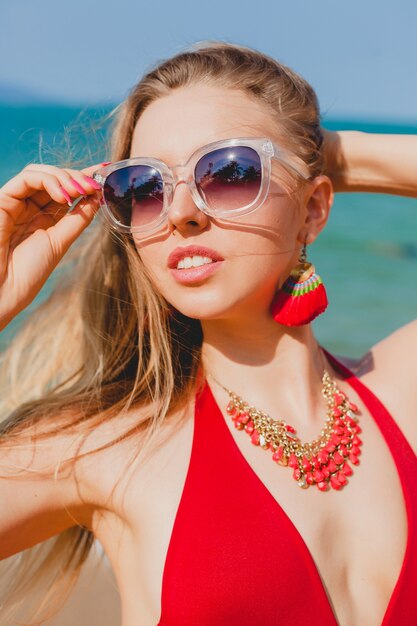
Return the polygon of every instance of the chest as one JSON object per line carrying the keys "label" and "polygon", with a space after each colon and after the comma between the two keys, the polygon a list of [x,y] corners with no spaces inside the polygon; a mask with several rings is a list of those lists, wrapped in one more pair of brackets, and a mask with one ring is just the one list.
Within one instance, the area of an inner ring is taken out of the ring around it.
{"label": "chest", "polygon": [[[407,540],[407,520],[402,489],[394,459],[373,418],[364,412],[361,420],[363,448],[360,464],[344,490],[321,493],[316,489],[300,490],[291,476],[291,470],[272,463],[266,451],[254,446],[224,420],[221,443],[215,452],[205,449],[203,440],[192,450],[194,430],[192,417],[147,466],[132,475],[124,491],[123,506],[97,529],[97,535],[112,562],[124,606],[124,616],[133,623],[140,617],[142,624],[157,625],[161,611],[161,597],[164,585],[169,590],[175,580],[175,593],[194,598],[200,612],[206,599],[215,597],[225,611],[247,602],[247,596],[260,595],[265,603],[270,592],[277,607],[276,590],[286,590],[281,609],[300,600],[307,587],[316,597],[321,597],[330,622],[336,615],[339,625],[350,626],[360,623],[379,626],[401,571]],[[196,462],[196,454],[206,455],[207,461],[204,466]]]}

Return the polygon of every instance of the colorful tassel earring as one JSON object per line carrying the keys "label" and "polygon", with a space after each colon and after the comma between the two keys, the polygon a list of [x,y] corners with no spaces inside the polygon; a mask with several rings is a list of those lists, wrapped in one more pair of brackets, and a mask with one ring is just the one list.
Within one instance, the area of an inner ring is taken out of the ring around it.
{"label": "colorful tassel earring", "polygon": [[321,278],[316,274],[314,265],[307,261],[306,254],[306,243],[304,243],[300,258],[298,263],[277,293],[271,305],[271,313],[274,320],[279,323],[288,326],[300,326],[309,323],[324,311],[328,304],[327,296],[325,288]]}

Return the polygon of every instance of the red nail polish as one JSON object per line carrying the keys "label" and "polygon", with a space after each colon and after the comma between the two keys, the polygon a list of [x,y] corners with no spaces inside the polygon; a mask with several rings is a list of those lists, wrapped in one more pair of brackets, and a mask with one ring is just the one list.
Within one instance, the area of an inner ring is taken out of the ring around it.
{"label": "red nail polish", "polygon": [[93,178],[88,176],[89,175],[82,174],[83,176],[92,187],[97,190],[101,190],[101,185],[94,180]]}
{"label": "red nail polish", "polygon": [[61,190],[63,195],[67,202],[69,206],[71,206],[73,201],[72,199],[66,190],[60,185]]}
{"label": "red nail polish", "polygon": [[82,195],[86,194],[86,190],[74,179],[71,177],[70,176],[71,183],[81,195]]}
{"label": "red nail polish", "polygon": [[101,166],[105,166],[111,164],[111,161],[107,162],[105,162],[100,164]]}

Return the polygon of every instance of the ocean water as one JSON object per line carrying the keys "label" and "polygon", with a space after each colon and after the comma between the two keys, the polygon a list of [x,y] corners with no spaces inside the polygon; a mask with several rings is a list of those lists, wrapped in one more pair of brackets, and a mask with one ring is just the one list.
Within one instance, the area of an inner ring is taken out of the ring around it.
{"label": "ocean water", "polygon": [[[336,193],[328,225],[319,238],[309,249],[309,259],[313,261],[326,286],[329,302],[328,310],[314,322],[315,333],[324,346],[338,355],[359,356],[377,342],[417,316],[417,199],[381,194],[359,193]],[[57,163],[63,158],[84,159],[85,165],[105,161],[108,136],[108,120],[104,119],[110,109],[81,109],[51,106],[21,107],[0,106],[0,186],[30,162]],[[352,129],[381,133],[417,133],[417,126],[388,125],[349,120],[324,120],[323,125],[330,129]],[[46,284],[35,301],[12,322],[0,335],[0,349],[9,343],[21,322],[49,291],[52,279]]]}

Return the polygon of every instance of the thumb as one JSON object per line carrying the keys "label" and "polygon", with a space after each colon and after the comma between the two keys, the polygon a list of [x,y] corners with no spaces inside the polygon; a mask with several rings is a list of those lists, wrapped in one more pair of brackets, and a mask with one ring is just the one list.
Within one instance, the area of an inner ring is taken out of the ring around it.
{"label": "thumb", "polygon": [[48,229],[48,235],[55,250],[60,252],[61,256],[66,251],[92,221],[100,206],[100,197],[96,194],[92,195],[82,196],[74,202],[74,208],[63,216],[59,221]]}

